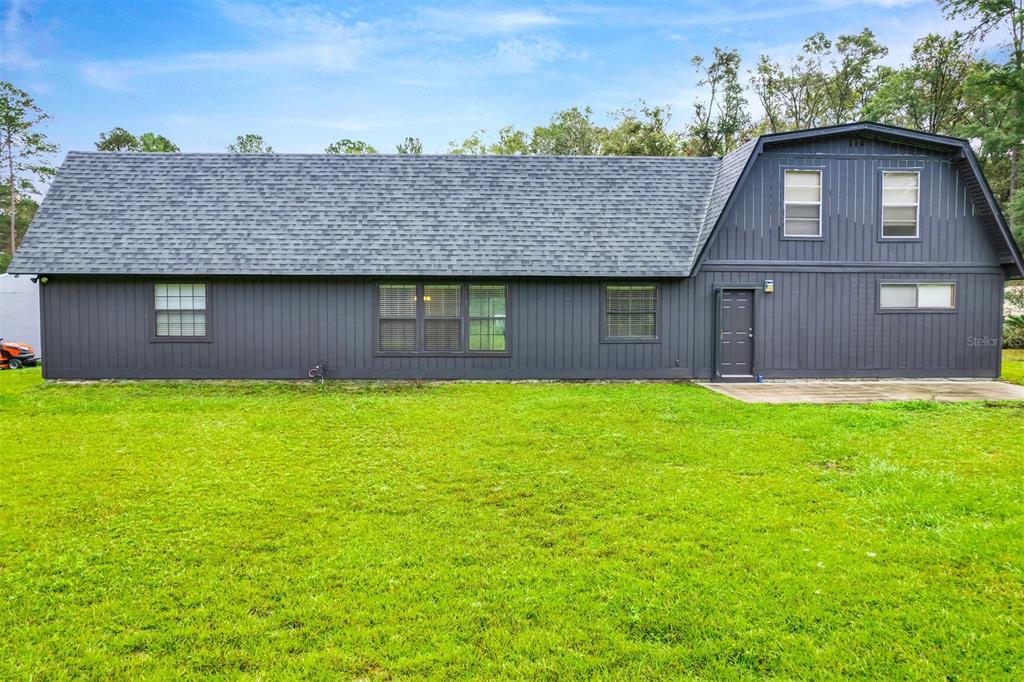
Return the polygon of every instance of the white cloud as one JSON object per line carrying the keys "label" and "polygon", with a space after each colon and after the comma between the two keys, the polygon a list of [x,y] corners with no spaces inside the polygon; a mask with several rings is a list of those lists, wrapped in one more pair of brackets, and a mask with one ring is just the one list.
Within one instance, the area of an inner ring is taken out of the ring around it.
{"label": "white cloud", "polygon": [[3,43],[0,47],[0,64],[15,69],[30,69],[39,65],[40,61],[30,56],[27,46],[29,41],[26,18],[31,4],[29,0],[9,0],[9,4],[2,20],[2,28],[0,32],[3,37]]}
{"label": "white cloud", "polygon": [[[723,27],[792,18],[812,14],[822,14],[846,8],[861,7],[897,8],[932,2],[931,0],[802,0],[791,2],[749,3],[733,7],[714,1],[669,11],[649,8],[642,5],[627,6],[575,4],[562,7],[563,15],[569,19],[584,22],[614,23],[625,26],[649,26],[666,28],[677,27]],[[673,39],[682,38],[678,33]]]}
{"label": "white cloud", "polygon": [[571,48],[556,40],[547,38],[507,38],[469,56],[446,56],[439,58],[412,58],[404,56],[391,62],[391,68],[397,75],[393,82],[397,85],[413,87],[446,88],[458,87],[459,82],[498,76],[519,75],[534,72],[543,65],[559,61],[587,59],[588,51]]}
{"label": "white cloud", "polygon": [[302,126],[344,131],[366,131],[382,127],[382,121],[378,121],[350,118],[346,119],[342,118],[319,118],[293,117],[292,118],[282,119],[282,122]]}
{"label": "white cloud", "polygon": [[468,7],[453,9],[423,8],[418,13],[416,23],[418,27],[445,34],[468,36],[488,36],[517,33],[549,27],[563,23],[561,19],[539,10],[527,9],[485,9]]}
{"label": "white cloud", "polygon": [[88,62],[81,68],[85,80],[96,86],[109,89],[123,89],[139,78],[179,73],[215,71],[247,71],[280,68],[311,68],[324,72],[336,72],[354,69],[360,58],[372,51],[377,43],[373,26],[363,22],[347,23],[335,14],[307,6],[291,7],[275,10],[260,6],[222,3],[221,8],[226,18],[251,32],[258,46],[248,50],[195,52],[137,59],[108,60]]}
{"label": "white cloud", "polygon": [[902,8],[920,4],[930,0],[825,0],[823,4],[833,7],[872,6],[876,6],[886,8]]}
{"label": "white cloud", "polygon": [[533,71],[539,65],[565,59],[575,59],[582,58],[582,53],[568,49],[558,41],[550,39],[541,39],[525,40],[517,38],[513,38],[499,42],[489,60],[490,65],[494,71],[506,73],[525,73]]}
{"label": "white cloud", "polygon": [[826,3],[811,1],[788,4],[776,2],[758,7],[745,6],[741,8],[731,7],[719,2],[682,6],[674,10],[652,9],[641,4],[620,6],[578,4],[565,6],[562,10],[565,16],[580,23],[597,23],[605,25],[658,27],[662,28],[720,26],[789,18],[809,14],[827,12],[830,8]]}
{"label": "white cloud", "polygon": [[342,44],[338,45],[286,45],[272,49],[234,52],[200,52],[132,60],[118,60],[89,62],[81,68],[87,82],[100,87],[111,89],[123,89],[136,79],[147,76],[206,71],[239,71],[278,67],[313,67],[323,71],[339,71],[353,68],[361,52],[358,45]]}
{"label": "white cloud", "polygon": [[[139,80],[173,74],[208,72],[266,72],[274,69],[315,70],[329,74],[357,69],[367,58],[385,53],[399,53],[412,42],[420,47],[433,42],[442,46],[447,39],[493,38],[497,40],[490,49],[479,54],[477,58],[426,56],[420,50],[411,70],[418,71],[428,65],[433,72],[425,79],[423,74],[402,74],[398,79],[413,82],[434,82],[439,74],[455,76],[526,73],[556,60],[584,58],[585,52],[568,48],[555,39],[521,34],[562,23],[558,18],[538,10],[422,9],[409,19],[371,23],[355,21],[349,16],[310,5],[292,5],[279,7],[223,2],[218,5],[223,16],[248,34],[254,46],[232,51],[200,51],[142,58],[91,61],[80,67],[85,82],[106,89],[129,89]],[[420,35],[410,39],[408,28],[419,29]]]}

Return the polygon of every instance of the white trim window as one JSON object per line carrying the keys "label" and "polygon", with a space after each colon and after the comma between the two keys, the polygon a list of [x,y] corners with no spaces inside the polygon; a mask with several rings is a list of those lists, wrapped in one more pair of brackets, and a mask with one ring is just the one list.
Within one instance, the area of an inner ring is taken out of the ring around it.
{"label": "white trim window", "polygon": [[784,171],[784,224],[783,233],[785,237],[802,238],[818,238],[822,237],[821,220],[822,174],[820,170],[788,169]]}
{"label": "white trim window", "polygon": [[882,171],[882,231],[881,235],[883,239],[913,239],[919,237],[919,209],[920,175],[919,171]]}
{"label": "white trim window", "polygon": [[879,305],[882,310],[951,310],[955,308],[955,283],[943,282],[939,283],[881,283]]}
{"label": "white trim window", "polygon": [[203,338],[207,336],[206,313],[207,304],[206,297],[206,285],[202,283],[159,283],[154,285],[155,305],[156,337]]}

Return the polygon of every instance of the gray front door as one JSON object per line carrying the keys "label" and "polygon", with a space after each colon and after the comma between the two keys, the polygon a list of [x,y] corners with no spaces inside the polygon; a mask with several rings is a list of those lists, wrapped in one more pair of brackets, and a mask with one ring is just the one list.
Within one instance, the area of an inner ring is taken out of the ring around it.
{"label": "gray front door", "polygon": [[753,377],[754,299],[754,290],[744,289],[723,289],[720,293],[718,362],[717,373],[719,377],[727,379],[748,379]]}

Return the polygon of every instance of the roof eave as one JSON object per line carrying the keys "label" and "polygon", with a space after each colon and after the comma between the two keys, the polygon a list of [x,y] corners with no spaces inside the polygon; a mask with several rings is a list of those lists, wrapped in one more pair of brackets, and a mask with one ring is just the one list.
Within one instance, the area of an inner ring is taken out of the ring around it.
{"label": "roof eave", "polygon": [[869,132],[918,141],[924,143],[936,144],[952,147],[958,147],[964,144],[969,144],[967,139],[956,137],[924,132],[906,128],[871,122],[863,121],[851,123],[841,124],[803,130],[768,133],[761,136],[761,141],[768,143],[786,142],[808,138],[847,134],[854,132]]}
{"label": "roof eave", "polygon": [[989,209],[994,217],[1000,232],[1006,241],[1012,265],[1016,267],[1016,278],[1024,278],[1024,258],[1001,209],[981,168],[973,149],[966,140],[961,140],[961,153],[978,179],[983,196]]}

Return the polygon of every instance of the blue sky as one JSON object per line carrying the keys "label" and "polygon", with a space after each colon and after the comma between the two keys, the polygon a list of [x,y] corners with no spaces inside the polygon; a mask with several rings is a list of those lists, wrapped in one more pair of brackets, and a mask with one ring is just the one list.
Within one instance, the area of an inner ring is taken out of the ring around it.
{"label": "blue sky", "polygon": [[46,131],[62,150],[92,149],[99,132],[119,125],[137,133],[151,130],[167,135],[185,151],[221,151],[238,134],[257,131],[280,152],[319,152],[331,141],[346,137],[362,139],[388,152],[408,134],[422,138],[427,152],[441,152],[476,129],[494,130],[509,123],[525,128],[546,121],[554,111],[574,105],[591,105],[600,120],[610,111],[643,98],[652,104],[672,104],[676,126],[685,123],[697,92],[689,57],[710,52],[713,45],[738,48],[750,68],[760,52],[791,59],[807,35],[819,30],[831,35],[871,27],[892,50],[888,62],[905,61],[914,39],[931,31],[947,33],[958,26],[945,21],[932,0],[773,0],[769,2],[599,2],[561,3],[313,2],[0,0],[0,76],[31,92],[53,118]]}

